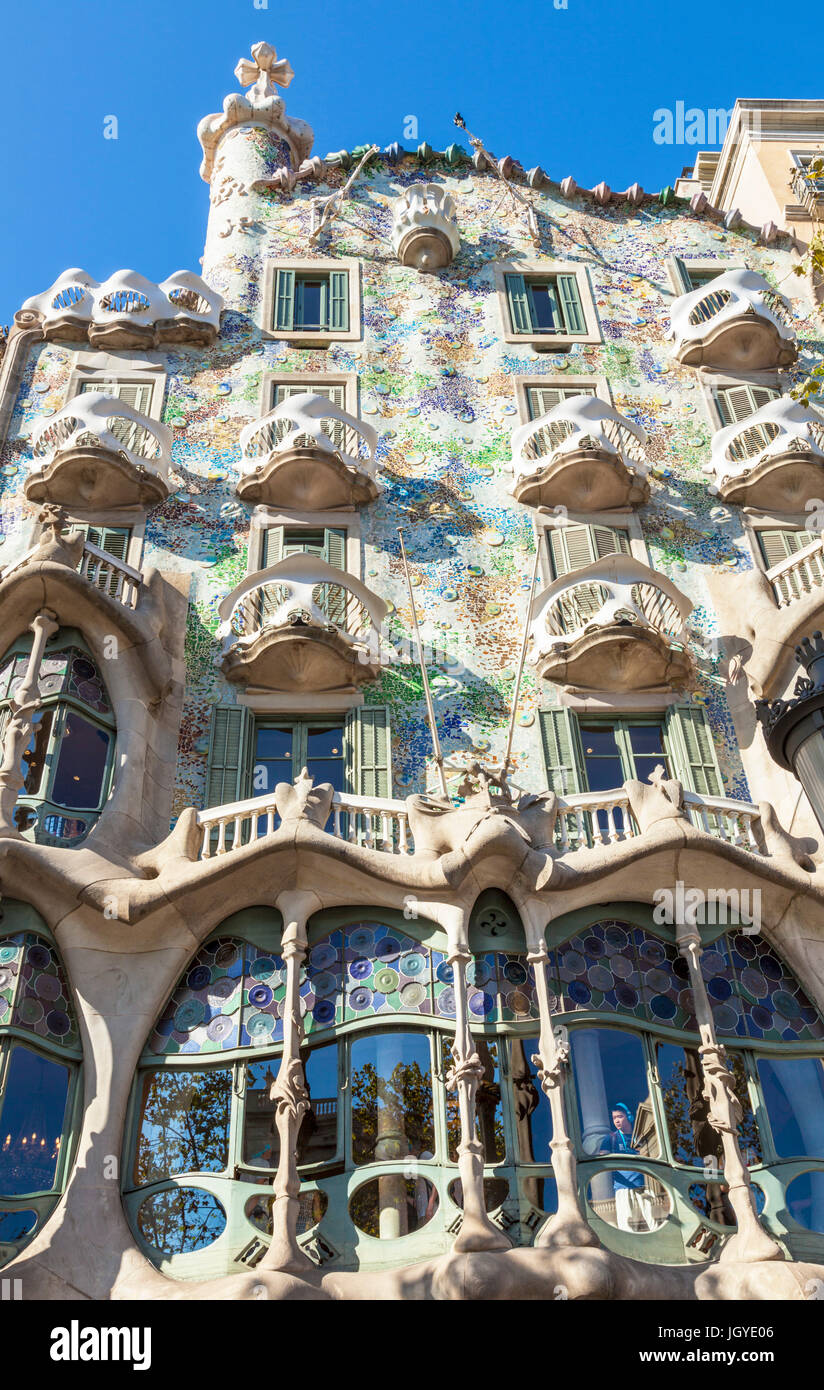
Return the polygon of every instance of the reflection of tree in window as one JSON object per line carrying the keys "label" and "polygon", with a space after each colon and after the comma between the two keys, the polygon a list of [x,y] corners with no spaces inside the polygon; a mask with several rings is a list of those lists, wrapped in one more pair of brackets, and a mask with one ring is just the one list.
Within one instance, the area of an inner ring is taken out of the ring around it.
{"label": "reflection of tree in window", "polygon": [[137,1221],[141,1235],[151,1246],[167,1255],[173,1255],[192,1252],[212,1244],[225,1229],[226,1219],[224,1211],[216,1197],[202,1189],[190,1188],[176,1188],[152,1194],[144,1201],[139,1209]]}
{"label": "reflection of tree in window", "polygon": [[[377,1034],[354,1041],[351,1050],[351,1089],[353,1158],[356,1164],[417,1158],[427,1161],[433,1157],[435,1140],[429,1039],[427,1035]],[[381,1177],[361,1190],[359,1222],[368,1219],[368,1203],[375,1202],[374,1221],[383,1237],[399,1236],[408,1233],[410,1219],[407,1183],[402,1170]]]}
{"label": "reflection of tree in window", "polygon": [[[504,1162],[506,1155],[505,1135],[503,1123],[500,1080],[498,1066],[498,1041],[474,1035],[473,1044],[483,1066],[483,1074],[476,1093],[476,1134],[481,1143],[484,1163]],[[459,1105],[456,1090],[449,1090],[447,1094],[447,1127],[449,1142],[449,1157],[453,1162],[457,1161],[461,1134]]]}
{"label": "reflection of tree in window", "polygon": [[175,1173],[190,1172],[219,1172],[227,1168],[231,1088],[231,1070],[204,1069],[196,1071],[160,1070],[145,1076],[135,1176],[137,1183],[149,1182]]}

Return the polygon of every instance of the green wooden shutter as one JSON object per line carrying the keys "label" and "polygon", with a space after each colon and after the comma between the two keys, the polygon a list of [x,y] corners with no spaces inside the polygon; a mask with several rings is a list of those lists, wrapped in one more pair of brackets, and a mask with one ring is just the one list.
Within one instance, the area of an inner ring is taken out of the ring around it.
{"label": "green wooden shutter", "polygon": [[275,298],[275,326],[277,330],[291,331],[294,326],[295,292],[295,274],[293,270],[283,269],[278,269],[276,273]]}
{"label": "green wooden shutter", "polygon": [[125,562],[131,537],[131,528],[96,526],[89,524],[84,527],[77,528],[85,530],[87,540],[99,549],[116,558]]}
{"label": "green wooden shutter", "polygon": [[807,531],[786,530],[776,527],[757,531],[759,544],[766,567],[770,569],[804,548],[811,542]]}
{"label": "green wooden shutter", "polygon": [[573,571],[584,567],[607,555],[618,553],[630,553],[629,539],[626,531],[602,526],[574,525],[547,530],[547,534],[554,577],[559,578]]}
{"label": "green wooden shutter", "polygon": [[571,387],[552,387],[530,386],[527,390],[527,404],[530,420],[539,418],[564,400],[580,395],[595,396],[595,388],[589,386]]}
{"label": "green wooden shutter", "polygon": [[665,739],[672,766],[678,778],[686,788],[701,795],[714,796],[723,796],[723,786],[711,729],[704,710],[700,706],[686,705],[674,705],[668,710],[665,723]]}
{"label": "green wooden shutter", "polygon": [[688,268],[684,261],[678,257],[673,257],[674,262],[677,275],[681,285],[681,293],[689,293],[694,287]]}
{"label": "green wooden shutter", "polygon": [[349,332],[349,296],[348,271],[332,271],[329,276],[328,299],[328,326],[330,331],[337,332]]}
{"label": "green wooden shutter", "polygon": [[252,792],[250,787],[252,724],[248,709],[241,706],[216,706],[212,713],[205,807],[227,804],[243,799]]}
{"label": "green wooden shutter", "polygon": [[586,325],[576,275],[560,274],[557,277],[557,295],[560,305],[566,332],[571,334],[586,334]]}
{"label": "green wooden shutter", "polygon": [[716,401],[722,424],[726,426],[748,419],[755,412],[771,401],[779,398],[780,393],[776,388],[765,386],[753,386],[749,384],[741,384],[735,386],[721,387],[716,390]]}
{"label": "green wooden shutter", "polygon": [[513,333],[519,333],[528,334],[532,332],[533,325],[524,277],[518,274],[506,274],[505,279],[510,315],[510,319]]}
{"label": "green wooden shutter", "polygon": [[350,791],[357,795],[386,798],[391,795],[390,725],[388,706],[365,706],[351,711],[347,716],[345,729],[347,778]]}
{"label": "green wooden shutter", "polygon": [[346,571],[346,531],[341,529],[327,529],[325,531],[325,559],[327,563],[337,569]]}
{"label": "green wooden shutter", "polygon": [[81,387],[80,394],[96,391],[122,401],[142,413],[147,414],[150,408],[154,386],[150,383],[124,382],[101,380],[84,381]]}
{"label": "green wooden shutter", "polygon": [[272,526],[265,529],[262,534],[260,569],[265,569],[278,563],[282,557],[283,551],[283,544],[284,528],[280,526]]}
{"label": "green wooden shutter", "polygon": [[585,773],[577,717],[569,710],[563,707],[539,712],[545,766],[549,788],[562,796],[582,792],[585,788]]}

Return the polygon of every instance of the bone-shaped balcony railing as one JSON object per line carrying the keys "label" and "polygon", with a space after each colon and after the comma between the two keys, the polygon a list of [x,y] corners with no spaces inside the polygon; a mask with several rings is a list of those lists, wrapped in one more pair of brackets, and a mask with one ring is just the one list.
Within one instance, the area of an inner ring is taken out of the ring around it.
{"label": "bone-shaped balcony railing", "polygon": [[324,455],[339,455],[345,463],[370,475],[375,471],[375,453],[378,437],[372,426],[351,416],[324,397],[307,391],[287,398],[260,420],[252,422],[243,429],[240,436],[241,455],[240,470],[243,475],[253,472],[270,459],[298,448],[313,449]]}
{"label": "bone-shaped balcony railing", "polygon": [[794,340],[793,318],[788,302],[773,290],[762,276],[750,270],[732,270],[718,276],[706,285],[688,292],[674,300],[671,310],[671,326],[669,337],[675,340],[677,353],[686,345],[700,342],[710,330],[748,315],[765,319],[774,326],[780,338],[789,344]]}
{"label": "bone-shaped balcony railing", "polygon": [[783,455],[801,455],[824,465],[824,419],[815,411],[788,397],[781,397],[766,404],[746,419],[721,429],[713,437],[711,459],[704,471],[715,476],[715,490],[729,479],[737,478],[749,472],[758,464]]}
{"label": "bone-shaped balcony railing", "polygon": [[[630,813],[627,791],[622,787],[608,791],[558,796],[554,838],[555,848],[561,853],[588,847],[611,845],[636,837],[639,833]],[[414,854],[414,842],[409,826],[406,802],[387,798],[364,797],[336,791],[325,831],[336,838],[389,854],[404,855]],[[198,823],[202,830],[200,857],[206,859],[232,851],[275,834],[280,824],[274,793],[206,809],[198,813]],[[753,828],[760,814],[757,805],[729,798],[702,796],[685,790],[683,807],[692,825],[721,840],[758,854],[761,850]]]}
{"label": "bone-shaped balcony railing", "polygon": [[357,579],[309,554],[297,554],[249,577],[222,601],[218,611],[221,621],[219,632],[227,650],[238,640],[250,637],[266,628],[300,627],[335,632],[350,645],[378,651],[380,630],[386,611],[386,604]]}
{"label": "bone-shaped balcony railing", "polygon": [[[129,609],[136,607],[143,578],[141,572],[114,556],[102,550],[86,540],[76,570],[94,587]],[[42,554],[40,544],[32,547],[22,556],[4,569],[0,574],[2,580],[40,558]]]}
{"label": "bone-shaped balcony railing", "polygon": [[[579,395],[560,402],[543,415],[520,426],[513,431],[511,468],[517,481],[538,471],[563,454],[600,451],[637,465],[642,464],[647,436],[642,427],[628,420],[610,405],[595,396]],[[644,474],[647,470],[642,467],[635,470]]]}
{"label": "bone-shaped balcony railing", "polygon": [[82,337],[97,329],[105,330],[114,323],[125,321],[137,328],[156,329],[162,324],[161,336],[173,334],[175,324],[200,325],[213,336],[218,331],[223,299],[198,275],[182,269],[158,285],[132,270],[120,270],[103,282],[99,282],[82,269],[73,268],[63,272],[49,289],[25,301],[22,309],[41,315],[46,338],[50,336],[50,329],[59,325],[61,332],[70,328]]}
{"label": "bone-shaped balcony railing", "polygon": [[84,447],[104,449],[126,456],[134,467],[147,469],[167,482],[171,460],[171,432],[168,427],[144,415],[125,402],[101,392],[86,392],[73,397],[58,413],[35,428],[33,439],[33,455],[45,468],[62,453]]}
{"label": "bone-shaped balcony railing", "polygon": [[682,642],[685,637],[685,624],[693,604],[668,580],[628,555],[611,555],[557,580],[534,599],[530,632],[533,660],[552,652],[557,647],[569,645],[590,630],[620,624],[652,629],[670,642]]}
{"label": "bone-shaped balcony railing", "polygon": [[820,535],[810,539],[809,545],[769,569],[767,574],[778,608],[787,607],[815,589],[824,587],[824,541]]}

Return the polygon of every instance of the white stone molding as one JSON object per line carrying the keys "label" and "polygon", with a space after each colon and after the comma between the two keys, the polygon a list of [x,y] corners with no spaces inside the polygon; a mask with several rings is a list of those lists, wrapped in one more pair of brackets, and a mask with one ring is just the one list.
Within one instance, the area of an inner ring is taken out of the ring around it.
{"label": "white stone molding", "polygon": [[311,512],[335,508],[361,506],[376,499],[380,490],[375,478],[378,435],[372,426],[343,411],[327,398],[307,391],[285,399],[260,420],[249,423],[241,432],[240,480],[236,491],[244,500]]}
{"label": "white stone molding", "polygon": [[220,604],[218,638],[223,640],[223,669],[229,679],[277,690],[328,690],[369,682],[380,669],[380,635],[387,605],[359,580],[313,556],[300,553],[245,578]]}
{"label": "white stone molding", "polygon": [[440,184],[419,182],[410,184],[393,206],[392,244],[400,262],[424,272],[431,272],[450,264],[460,247],[460,236],[456,223],[456,206],[450,193]]}
{"label": "white stone molding", "polygon": [[754,371],[788,365],[796,360],[797,350],[791,310],[787,300],[775,291],[761,275],[749,270],[733,270],[718,276],[706,284],[675,299],[671,308],[671,325],[668,336],[674,342],[673,355],[682,365],[714,367],[734,371]]}
{"label": "white stone molding", "polygon": [[714,478],[709,489],[731,504],[756,506],[766,511],[797,512],[824,492],[824,420],[818,412],[785,396],[769,402],[747,418],[719,430],[713,437],[711,459],[703,470]]}
{"label": "white stone molding", "polygon": [[673,685],[679,688],[692,678],[692,661],[683,646],[687,639],[685,624],[693,604],[671,581],[626,554],[610,555],[556,580],[532,601],[529,658],[543,678],[563,682],[578,688],[621,691],[650,689]]}
{"label": "white stone molding", "polygon": [[277,93],[276,87],[287,88],[295,75],[287,59],[277,59],[276,51],[268,43],[260,42],[251,48],[252,60],[241,59],[235,69],[235,76],[242,85],[250,84],[245,94],[231,93],[224,98],[222,112],[206,116],[198,123],[197,134],[203,150],[203,159],[200,170],[201,176],[207,183],[211,180],[218,146],[225,133],[242,126],[256,126],[270,129],[287,142],[291,153],[294,171],[310,157],[315,134],[307,122],[286,116],[284,100]]}
{"label": "white stone molding", "polygon": [[88,341],[93,347],[136,348],[178,342],[209,346],[217,336],[223,300],[200,276],[185,270],[178,271],[158,285],[132,270],[120,270],[101,283],[80,268],[71,268],[63,272],[49,289],[25,301],[21,312],[34,313],[40,318],[44,335],[49,340]]}
{"label": "white stone molding", "polygon": [[648,469],[643,461],[647,435],[642,427],[629,420],[599,397],[583,394],[562,401],[541,416],[514,429],[510,467],[514,475],[512,493],[522,504],[548,507],[563,506],[576,511],[587,512],[642,505],[649,497]]}
{"label": "white stone molding", "polygon": [[110,506],[157,505],[168,496],[172,437],[171,429],[118,399],[96,391],[77,394],[59,412],[35,426],[32,442],[34,460],[25,485],[26,497],[31,501],[105,510]]}

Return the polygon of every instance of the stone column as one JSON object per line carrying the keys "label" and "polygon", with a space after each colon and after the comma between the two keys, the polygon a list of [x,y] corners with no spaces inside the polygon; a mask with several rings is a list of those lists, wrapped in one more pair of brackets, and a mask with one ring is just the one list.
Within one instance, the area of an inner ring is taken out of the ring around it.
{"label": "stone column", "polygon": [[11,715],[4,734],[2,760],[0,767],[0,830],[13,830],[13,814],[18,796],[26,781],[20,770],[22,757],[33,726],[34,715],[39,705],[39,674],[46,642],[58,629],[56,614],[44,608],[29,625],[34,637],[24,678],[11,702]]}
{"label": "stone column", "polygon": [[476,1095],[484,1070],[469,1027],[466,970],[472,958],[466,935],[466,916],[462,913],[458,933],[450,932],[448,963],[452,966],[456,1011],[455,1040],[452,1047],[453,1062],[446,1079],[447,1086],[457,1092],[460,1121],[460,1141],[458,1149],[458,1163],[463,1195],[463,1221],[453,1249],[457,1251],[497,1250],[511,1249],[511,1243],[507,1236],[493,1224],[486,1213],[483,1186],[483,1148],[476,1131]]}
{"label": "stone column", "polygon": [[300,969],[307,952],[306,920],[320,905],[313,893],[294,891],[281,894],[276,903],[282,914],[284,923],[281,950],[286,970],[286,993],[284,1001],[284,1046],[279,1069],[270,1091],[270,1099],[276,1102],[275,1121],[279,1138],[279,1162],[274,1182],[273,1231],[270,1245],[257,1268],[305,1274],[316,1268],[297,1242],[300,1183],[297,1167],[297,1138],[302,1120],[309,1107],[303,1064],[300,1057],[300,1046],[304,1035],[300,1009]]}
{"label": "stone column", "polygon": [[[529,950],[527,958],[534,970],[539,1011],[539,1053],[531,1059],[537,1067],[540,1083],[550,1103],[553,1131],[551,1144],[552,1164],[558,1195],[557,1213],[543,1224],[535,1239],[534,1246],[544,1248],[560,1248],[572,1246],[599,1246],[599,1241],[583,1215],[579,1201],[576,1157],[568,1129],[565,1105],[565,1082],[569,1061],[569,1045],[562,1029],[556,1034],[554,1030],[546,969],[548,957],[542,933],[540,942]],[[528,920],[524,912],[525,927]]]}
{"label": "stone column", "polygon": [[737,1228],[725,1245],[719,1258],[723,1261],[756,1261],[785,1258],[780,1248],[767,1233],[758,1218],[749,1171],[743,1159],[738,1140],[738,1124],[742,1116],[741,1104],[735,1094],[733,1076],[726,1064],[726,1049],[717,1039],[712,1011],[700,965],[702,946],[699,930],[694,923],[677,922],[676,933],[679,952],[687,961],[701,1043],[699,1050],[704,1079],[704,1093],[709,1109],[708,1120],[721,1135],[724,1157],[724,1177],[729,1189],[729,1200],[736,1218]]}
{"label": "stone column", "polygon": [[[378,1034],[376,1038],[377,1102],[377,1131],[374,1157],[376,1161],[397,1161],[407,1157],[408,1147],[403,1110],[390,1082],[397,1059],[394,1036]],[[406,1179],[403,1171],[394,1171],[378,1177],[379,1203],[379,1230],[381,1239],[395,1239],[408,1233],[408,1217],[406,1195]]]}

